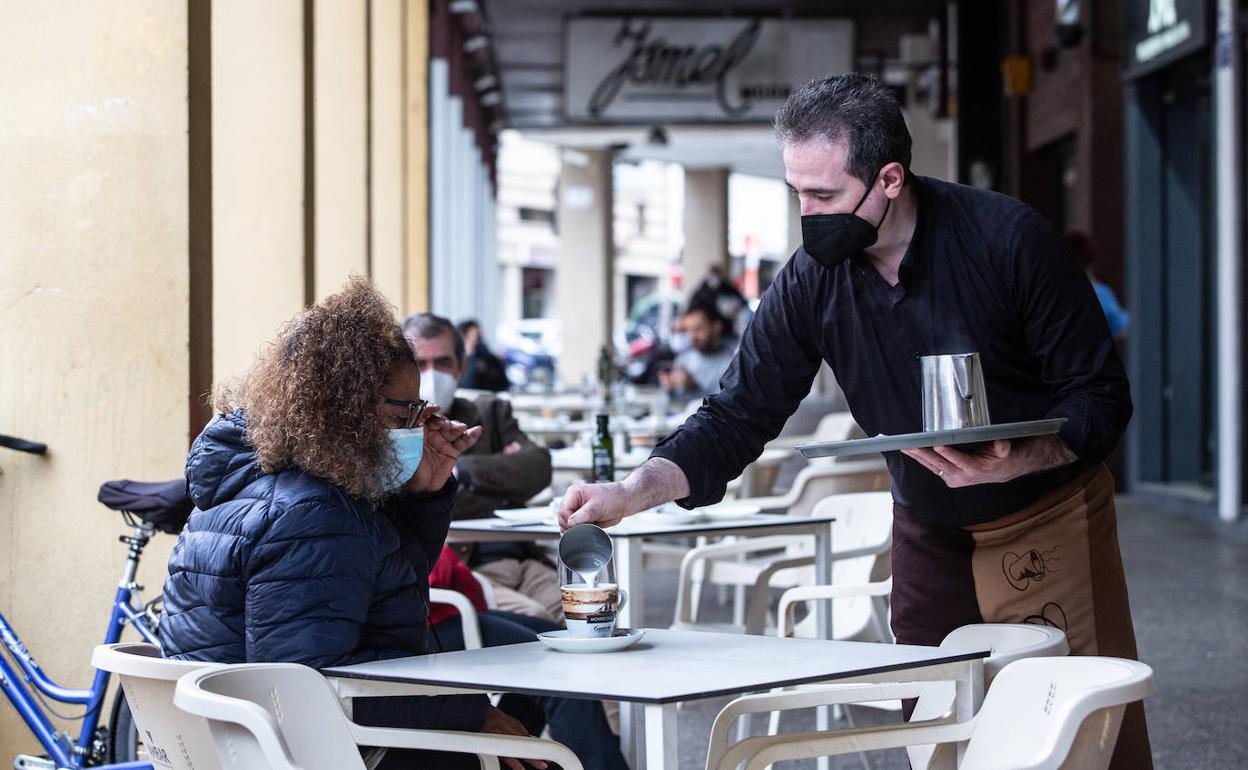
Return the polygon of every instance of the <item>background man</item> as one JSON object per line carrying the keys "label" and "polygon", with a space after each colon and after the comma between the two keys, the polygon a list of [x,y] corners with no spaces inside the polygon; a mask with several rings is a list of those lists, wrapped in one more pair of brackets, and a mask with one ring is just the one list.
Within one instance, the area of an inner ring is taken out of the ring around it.
{"label": "background man", "polygon": [[732,361],[738,340],[732,333],[731,324],[720,312],[712,294],[695,294],[682,318],[682,329],[691,346],[677,355],[670,369],[659,373],[660,385],[677,396],[692,397],[709,395],[719,391],[719,381]]}
{"label": "background man", "polygon": [[[472,401],[453,396],[466,369],[465,344],[459,332],[449,320],[432,314],[411,315],[404,323],[404,332],[413,348],[421,373],[421,397],[439,406],[444,414],[471,427],[482,426],[482,436],[475,446],[459,458],[454,471],[460,484],[454,503],[454,520],[490,517],[499,507],[519,507],[551,483],[551,462],[548,450],[534,443],[519,427],[506,400],[484,395]],[[556,572],[541,550],[531,543],[484,543],[467,552],[467,561],[474,570],[487,577],[494,586],[498,609],[562,622],[562,612]]]}

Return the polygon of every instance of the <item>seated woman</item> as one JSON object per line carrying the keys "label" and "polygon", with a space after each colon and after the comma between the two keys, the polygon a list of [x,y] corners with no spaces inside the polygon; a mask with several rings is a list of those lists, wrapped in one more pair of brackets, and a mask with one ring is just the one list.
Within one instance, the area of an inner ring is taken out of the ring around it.
{"label": "seated woman", "polygon": [[[189,492],[196,506],[169,559],[160,634],[164,655],[177,659],[222,662],[295,662],[318,668],[427,653],[428,575],[441,550],[449,527],[456,484],[450,473],[459,454],[474,443],[480,430],[426,414],[432,412],[419,397],[420,373],[388,302],[365,282],[356,278],[342,291],[293,318],[240,381],[219,389],[214,402],[219,415],[194,442],[185,467]],[[518,721],[490,705],[485,695],[357,699],[354,717],[363,724],[528,735]],[[391,750],[381,767],[478,767],[476,756],[419,754]],[[507,760],[507,767],[522,770],[519,761]]]}
{"label": "seated woman", "polygon": [[[531,733],[540,734],[545,724],[549,724],[552,738],[573,750],[586,768],[606,770],[627,770],[627,765],[619,748],[619,741],[611,732],[602,704],[596,701],[561,698],[538,698],[537,708],[529,698],[505,695],[498,705],[507,712],[516,715]],[[465,595],[475,607],[484,646],[490,647],[534,641],[536,633],[557,630],[559,625],[547,620],[512,612],[488,609],[483,589],[471,571],[448,546],[444,548],[429,577],[430,587],[451,589]],[[448,651],[465,649],[463,626],[458,610],[449,605],[434,603],[431,608],[430,621],[439,650]]]}

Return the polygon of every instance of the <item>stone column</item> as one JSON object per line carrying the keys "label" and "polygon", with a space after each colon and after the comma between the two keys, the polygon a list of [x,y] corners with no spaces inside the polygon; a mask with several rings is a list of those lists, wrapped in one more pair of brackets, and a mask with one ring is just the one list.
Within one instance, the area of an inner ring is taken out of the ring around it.
{"label": "stone column", "polygon": [[258,4],[249,0],[214,0],[212,7],[212,169],[214,378],[219,379],[243,373],[262,343],[312,298],[307,272],[312,258],[305,245],[305,144],[304,17],[302,0],[274,0]]}
{"label": "stone column", "polygon": [[350,275],[368,275],[368,86],[368,36],[367,3],[314,0],[313,91],[313,146],[315,205],[315,249],[314,282],[315,299],[319,300],[340,290]]}
{"label": "stone column", "polygon": [[685,174],[684,230],[685,238],[682,265],[683,280],[682,287],[687,294],[694,290],[706,277],[713,266],[719,265],[728,276],[730,263],[727,247],[728,233],[728,170],[724,168],[686,169]]}
{"label": "stone column", "polygon": [[559,376],[568,384],[579,384],[586,373],[594,379],[597,356],[602,345],[610,344],[613,294],[614,247],[612,233],[613,198],[612,189],[612,160],[610,151],[569,149],[564,151],[560,180],[557,220],[560,238],[555,278],[557,314],[563,325],[563,349],[559,364]]}
{"label": "stone column", "polygon": [[[113,0],[101,3],[52,3],[10,0],[0,10],[0,301],[0,432],[48,445],[46,456],[0,450],[0,607],[47,672],[68,684],[91,681],[90,650],[103,629],[101,611],[117,580],[126,551],[116,543],[123,521],[96,503],[97,488],[106,478],[171,479],[181,476],[188,445],[190,356],[190,303],[193,253],[189,233],[189,134],[191,130],[188,98],[189,3],[157,0]],[[0,707],[0,765],[11,766],[14,754],[42,751],[5,701]],[[137,580],[159,593],[174,537],[159,535],[148,548]],[[77,722],[55,720],[56,728],[77,731]]]}

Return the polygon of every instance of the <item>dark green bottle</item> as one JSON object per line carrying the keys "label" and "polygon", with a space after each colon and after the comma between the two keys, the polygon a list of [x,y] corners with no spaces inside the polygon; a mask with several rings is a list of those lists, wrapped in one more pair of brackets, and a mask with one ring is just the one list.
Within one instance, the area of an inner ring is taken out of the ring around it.
{"label": "dark green bottle", "polygon": [[610,352],[607,346],[601,347],[597,365],[599,384],[602,395],[605,402],[610,403],[612,396],[611,388],[614,377],[614,367]]}
{"label": "dark green bottle", "polygon": [[597,483],[613,482],[615,478],[614,467],[614,447],[609,425],[609,416],[605,414],[598,414],[596,434],[592,446],[592,482]]}

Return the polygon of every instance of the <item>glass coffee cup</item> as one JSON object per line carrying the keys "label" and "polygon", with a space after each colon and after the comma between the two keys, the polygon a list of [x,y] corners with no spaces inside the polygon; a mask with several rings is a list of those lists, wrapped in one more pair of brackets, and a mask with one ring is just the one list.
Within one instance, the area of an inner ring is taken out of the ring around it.
{"label": "glass coffee cup", "polygon": [[620,589],[615,579],[613,562],[608,561],[593,574],[578,572],[559,562],[559,569],[561,600],[569,636],[573,638],[604,638],[613,636],[617,630],[619,613],[627,601],[627,593]]}

